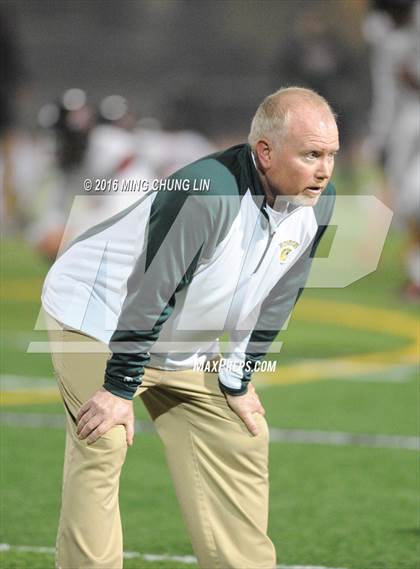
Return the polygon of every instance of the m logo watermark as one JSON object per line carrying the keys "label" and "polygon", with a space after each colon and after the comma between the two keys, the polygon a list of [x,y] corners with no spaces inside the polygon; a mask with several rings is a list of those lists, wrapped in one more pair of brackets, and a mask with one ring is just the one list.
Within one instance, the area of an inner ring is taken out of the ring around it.
{"label": "m logo watermark", "polygon": [[[182,313],[176,317],[183,342],[167,342],[161,345],[171,351],[187,351],[196,345],[196,338],[207,328],[200,323],[200,318],[193,320],[183,319],[182,314],[198,309],[189,305],[188,287],[200,270],[200,259],[210,260],[215,251],[220,252],[224,239],[234,238],[228,233],[242,228],[238,225],[244,215],[242,204],[237,196],[194,195],[185,197],[171,224],[160,232],[160,218],[152,214],[145,230],[146,237],[139,251],[134,239],[132,246],[132,266],[125,284],[126,292],[120,314],[104,310],[101,325],[112,334],[114,330],[138,333],[139,349],[146,352],[157,341],[161,326],[173,312],[177,295],[184,290],[182,298]],[[305,285],[299,285],[284,305],[287,313],[271,314],[258,325],[259,311],[267,308],[264,303],[251,307],[248,314],[231,319],[232,308],[239,297],[244,279],[248,278],[246,261],[255,245],[251,238],[260,222],[258,214],[253,216],[251,225],[246,226],[241,243],[241,257],[225,267],[226,273],[232,279],[224,292],[224,300],[213,307],[212,321],[215,338],[224,331],[239,332],[241,338],[255,328],[276,331],[287,325],[287,318],[302,287],[346,287],[376,270],[392,218],[392,211],[374,196],[337,196],[330,225],[337,228],[327,257],[310,259],[306,249],[309,277]],[[86,313],[97,292],[96,287],[101,283],[104,307],[108,302],[108,297],[115,288],[115,271],[112,265],[112,242],[104,235],[103,240],[96,239],[95,245],[103,249],[96,256],[97,264],[91,268],[91,283],[82,283],[87,295]],[[276,250],[280,263],[285,263],[288,256],[300,245],[294,239],[285,239]],[[133,350],[133,341],[120,341],[111,348],[122,352]],[[28,351],[50,351],[44,343],[31,342]],[[71,233],[72,211],[80,211],[80,203],[75,203],[69,217],[67,234]],[[321,196],[320,203],[328,212],[330,196]],[[225,214],[231,226],[226,229],[218,216]],[[129,211],[146,206],[147,199],[143,199]],[[288,276],[289,267],[279,283],[279,289]],[[252,196],[255,208],[263,206]],[[76,200],[90,200],[89,196],[78,196]],[[204,286],[201,292],[203,299],[208,292]],[[45,329],[39,321],[35,329]],[[277,352],[279,345],[274,344],[271,349]],[[225,285],[224,279],[220,278],[220,288]],[[73,293],[80,295],[80,287]]]}

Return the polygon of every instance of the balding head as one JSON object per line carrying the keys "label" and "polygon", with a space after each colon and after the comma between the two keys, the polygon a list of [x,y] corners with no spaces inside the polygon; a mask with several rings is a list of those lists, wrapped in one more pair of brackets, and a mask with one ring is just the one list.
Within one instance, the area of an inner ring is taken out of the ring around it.
{"label": "balding head", "polygon": [[253,151],[259,176],[266,194],[268,205],[274,204],[276,200],[287,201],[299,206],[308,205],[313,206],[326,187],[333,172],[335,155],[339,147],[338,129],[331,109],[326,100],[313,91],[301,88],[289,88],[280,90],[266,98],[258,109],[253,121],[249,138]]}
{"label": "balding head", "polygon": [[316,111],[325,114],[326,118],[333,118],[335,121],[335,116],[328,102],[320,95],[314,91],[309,89],[298,87],[288,87],[279,90],[265,98],[258,108],[252,122],[248,140],[253,150],[260,139],[268,139],[274,146],[282,139],[287,130],[293,116],[297,118],[303,114],[307,114]]}

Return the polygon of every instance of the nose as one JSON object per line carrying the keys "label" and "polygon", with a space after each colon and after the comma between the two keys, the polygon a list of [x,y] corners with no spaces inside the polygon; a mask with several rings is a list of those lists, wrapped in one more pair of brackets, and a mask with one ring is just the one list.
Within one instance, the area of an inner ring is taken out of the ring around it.
{"label": "nose", "polygon": [[315,175],[318,180],[324,180],[330,177],[332,173],[333,165],[333,163],[327,159],[323,160],[319,160],[318,165]]}

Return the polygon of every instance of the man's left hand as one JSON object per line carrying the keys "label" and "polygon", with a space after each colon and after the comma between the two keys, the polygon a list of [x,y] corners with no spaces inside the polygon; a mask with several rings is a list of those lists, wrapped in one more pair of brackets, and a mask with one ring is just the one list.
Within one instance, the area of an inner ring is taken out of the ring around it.
{"label": "man's left hand", "polygon": [[254,413],[258,413],[264,416],[265,415],[265,411],[252,384],[249,384],[247,393],[239,396],[233,396],[228,394],[224,394],[230,407],[242,420],[252,435],[254,436],[258,435],[258,429],[257,424],[253,415]]}

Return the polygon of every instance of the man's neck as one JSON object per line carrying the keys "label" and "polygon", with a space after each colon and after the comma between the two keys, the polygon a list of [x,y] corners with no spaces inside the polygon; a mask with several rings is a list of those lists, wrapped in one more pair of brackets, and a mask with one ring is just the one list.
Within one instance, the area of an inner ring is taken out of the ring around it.
{"label": "man's neck", "polygon": [[267,205],[274,209],[275,211],[284,212],[288,209],[288,201],[280,196],[272,192],[272,191],[264,174],[260,168],[257,160],[253,152],[251,152],[252,159],[259,178],[264,192],[266,196]]}

